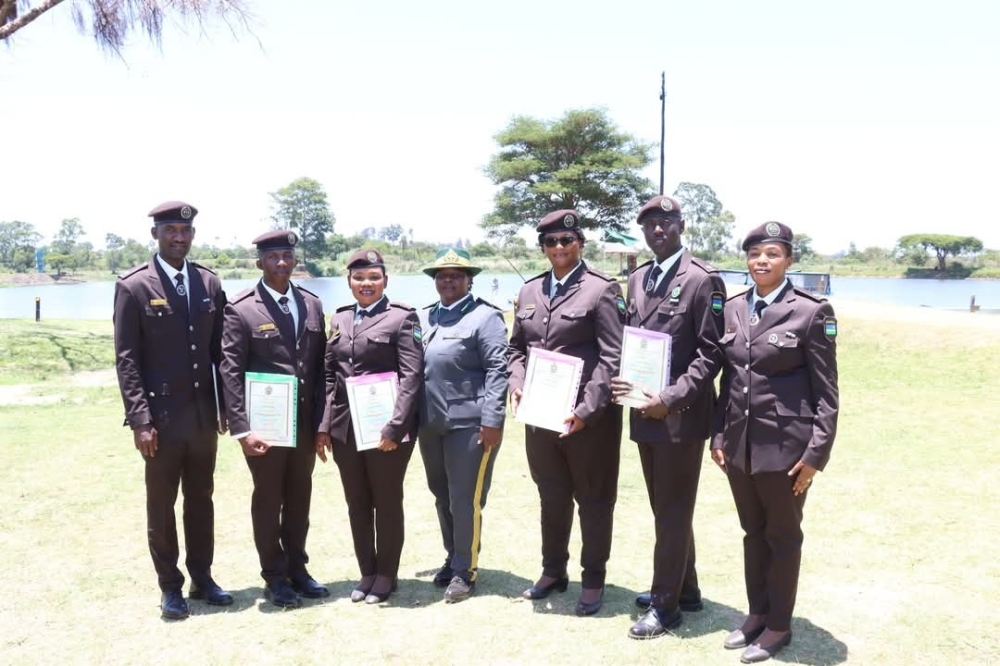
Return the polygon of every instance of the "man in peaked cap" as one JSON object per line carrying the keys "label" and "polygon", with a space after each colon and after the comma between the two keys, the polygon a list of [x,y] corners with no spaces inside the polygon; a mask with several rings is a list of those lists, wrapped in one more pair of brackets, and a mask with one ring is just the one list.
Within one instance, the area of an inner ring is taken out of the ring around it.
{"label": "man in peaked cap", "polygon": [[[319,431],[325,404],[324,348],[326,339],[324,314],[319,297],[290,281],[296,263],[295,252],[298,236],[289,230],[276,230],[261,235],[253,240],[258,252],[257,267],[262,270],[262,278],[255,286],[239,294],[225,309],[221,373],[226,399],[231,435],[241,446],[254,483],[251,511],[255,543],[265,584],[265,597],[276,606],[290,608],[301,606],[300,595],[310,598],[328,597],[329,590],[315,581],[305,568],[308,561],[306,549],[316,444],[329,445],[328,434]],[[266,441],[251,427],[245,387],[246,372],[280,374],[297,379],[297,430],[293,448]]]}
{"label": "man in peaked cap", "polygon": [[[715,396],[714,379],[721,367],[722,357],[719,343],[724,321],[725,286],[721,278],[682,246],[681,239],[685,226],[679,202],[672,197],[660,195],[649,200],[636,217],[655,259],[636,268],[629,277],[626,325],[671,335],[670,382],[665,388],[644,390],[645,403],[630,409],[630,438],[637,443],[655,525],[652,586],[650,594],[640,594],[635,603],[647,611],[629,630],[629,636],[638,639],[657,638],[682,622],[681,611],[698,611],[703,607],[697,579],[692,521],[705,442],[709,437]],[[619,376],[611,381],[616,398],[628,394],[634,387]]]}
{"label": "man in peaked cap", "polygon": [[125,411],[125,424],[132,428],[134,444],[144,460],[148,541],[161,592],[161,615],[167,619],[184,619],[190,612],[181,590],[185,579],[178,568],[179,550],[174,509],[179,487],[183,487],[184,499],[183,517],[186,552],[186,566],[191,579],[190,598],[216,605],[230,605],[234,599],[214,582],[211,573],[214,551],[214,524],[213,485],[218,433],[226,430],[213,376],[221,358],[222,312],[227,300],[217,276],[207,268],[186,260],[195,233],[193,221],[198,209],[182,201],[169,201],[153,209],[151,234],[158,247],[153,259],[119,277],[114,289],[114,329],[117,373]]}

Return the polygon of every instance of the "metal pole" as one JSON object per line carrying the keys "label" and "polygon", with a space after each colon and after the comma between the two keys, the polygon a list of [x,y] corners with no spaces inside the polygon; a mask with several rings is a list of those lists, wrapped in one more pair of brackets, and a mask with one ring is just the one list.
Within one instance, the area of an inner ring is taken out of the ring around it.
{"label": "metal pole", "polygon": [[35,321],[38,322],[40,321],[40,297],[35,297]]}
{"label": "metal pole", "polygon": [[660,95],[661,105],[661,131],[660,154],[660,171],[659,194],[663,196],[664,190],[664,173],[665,151],[665,99],[666,95],[665,90],[665,71],[661,73],[661,91]]}

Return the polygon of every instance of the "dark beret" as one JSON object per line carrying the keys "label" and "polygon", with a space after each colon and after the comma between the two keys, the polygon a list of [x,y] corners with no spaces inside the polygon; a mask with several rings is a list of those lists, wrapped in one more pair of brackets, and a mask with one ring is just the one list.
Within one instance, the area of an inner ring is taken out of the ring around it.
{"label": "dark beret", "polygon": [[182,201],[168,201],[157,206],[148,213],[148,216],[152,217],[155,224],[171,222],[178,222],[191,223],[199,210],[193,206]]}
{"label": "dark beret", "polygon": [[377,267],[385,268],[384,260],[381,254],[374,249],[366,248],[357,251],[350,256],[347,263],[347,267],[348,271],[358,269]]}
{"label": "dark beret", "polygon": [[791,229],[787,226],[778,222],[767,222],[751,230],[747,235],[742,245],[744,251],[748,250],[750,246],[757,244],[768,242],[781,242],[787,244],[790,248],[794,237]]}
{"label": "dark beret", "polygon": [[294,249],[299,240],[297,234],[293,231],[285,229],[280,229],[267,232],[259,236],[252,241],[257,247],[258,252],[279,249]]}
{"label": "dark beret", "polygon": [[564,209],[547,214],[536,227],[536,231],[541,234],[557,231],[572,230],[579,230],[579,214],[574,209]]}
{"label": "dark beret", "polygon": [[641,224],[644,216],[655,216],[677,221],[682,220],[682,212],[681,205],[677,200],[672,197],[664,195],[658,195],[649,200],[640,210],[637,217],[637,222]]}

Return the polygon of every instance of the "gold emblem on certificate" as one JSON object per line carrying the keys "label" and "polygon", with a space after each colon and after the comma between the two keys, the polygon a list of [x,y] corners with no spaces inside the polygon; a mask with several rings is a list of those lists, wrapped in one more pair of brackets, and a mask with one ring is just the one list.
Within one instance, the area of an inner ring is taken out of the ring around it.
{"label": "gold emblem on certificate", "polygon": [[280,447],[296,447],[297,403],[298,382],[294,375],[246,372],[245,389],[246,409],[251,431],[271,446]]}

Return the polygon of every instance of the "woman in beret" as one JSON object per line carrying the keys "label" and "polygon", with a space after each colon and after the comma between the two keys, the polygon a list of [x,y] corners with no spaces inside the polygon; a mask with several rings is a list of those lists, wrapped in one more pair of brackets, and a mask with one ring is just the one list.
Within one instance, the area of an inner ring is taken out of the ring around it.
{"label": "woman in beret", "polygon": [[728,635],[724,644],[727,649],[744,649],[740,661],[750,663],[767,660],[792,641],[791,618],[795,602],[801,557],[803,507],[815,474],[827,464],[835,436],[839,404],[836,353],[837,324],[832,307],[825,301],[794,287],[785,275],[792,262],[792,231],[785,225],[772,221],[750,231],[743,244],[754,289],[728,299],[725,310],[725,330],[720,342],[725,354],[711,447],[713,459],[727,475],[744,535],[744,566],[749,613],[741,627]]}
{"label": "woman in beret", "polygon": [[429,487],[434,497],[446,554],[445,563],[433,580],[437,586],[446,587],[444,598],[447,603],[459,602],[469,597],[475,589],[481,528],[481,512],[485,506],[497,452],[501,441],[506,411],[507,353],[507,328],[500,310],[470,293],[474,276],[482,269],[472,265],[468,252],[457,247],[440,251],[433,264],[423,271],[433,278],[440,300],[419,312],[424,348],[424,378],[420,412],[419,443]]}
{"label": "woman in beret", "polygon": [[[383,293],[388,281],[382,256],[376,250],[364,249],[353,254],[348,261],[348,283],[356,302],[338,309],[331,320],[325,358],[327,385],[327,404],[323,419],[332,442],[332,455],[340,471],[361,578],[351,594],[351,601],[376,604],[387,600],[395,589],[404,536],[403,481],[415,441],[417,404],[422,378],[421,330],[416,313],[408,306],[390,302]],[[382,428],[377,448],[359,450],[351,418],[347,385],[348,378],[394,372],[398,378],[398,389],[393,414]],[[325,450],[318,445],[316,454],[325,462]]]}

